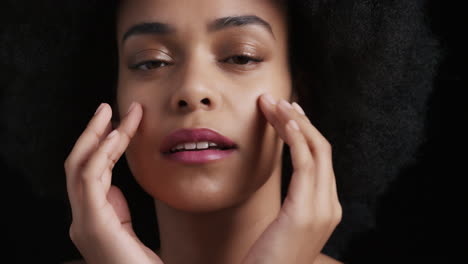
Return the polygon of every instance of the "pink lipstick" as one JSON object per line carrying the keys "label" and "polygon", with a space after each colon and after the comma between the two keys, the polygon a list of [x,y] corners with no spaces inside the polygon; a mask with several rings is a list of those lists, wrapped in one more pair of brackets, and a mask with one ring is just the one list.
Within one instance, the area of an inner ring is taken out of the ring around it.
{"label": "pink lipstick", "polygon": [[204,128],[200,129],[179,129],[169,135],[164,139],[160,150],[165,158],[179,162],[190,164],[200,164],[223,159],[231,155],[238,148],[234,141],[210,129]]}

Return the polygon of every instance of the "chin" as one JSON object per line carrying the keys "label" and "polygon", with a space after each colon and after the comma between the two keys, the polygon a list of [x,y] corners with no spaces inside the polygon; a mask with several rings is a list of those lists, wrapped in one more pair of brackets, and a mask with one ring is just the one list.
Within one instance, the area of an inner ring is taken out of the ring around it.
{"label": "chin", "polygon": [[[247,190],[254,190],[256,186],[251,185],[256,181],[251,181],[255,176],[235,168],[243,168],[235,164],[226,165],[222,170],[219,168],[203,169],[167,167],[162,164],[156,164],[161,166],[155,166],[148,170],[144,171],[132,170],[132,173],[140,186],[151,196],[156,200],[172,208],[189,212],[205,212],[216,211],[231,207],[242,202],[250,196],[252,191]],[[149,173],[147,172],[159,168],[159,173]],[[140,166],[129,166],[132,168],[143,168]],[[239,175],[245,175],[240,179]],[[231,173],[224,173],[227,171]]]}
{"label": "chin", "polygon": [[232,207],[245,201],[251,194],[242,189],[238,186],[234,186],[231,184],[227,184],[210,180],[205,177],[192,178],[189,183],[178,182],[169,192],[161,190],[155,190],[154,194],[151,194],[155,199],[166,204],[168,206],[183,211],[197,213],[210,212],[217,211]]}
{"label": "chin", "polygon": [[238,153],[225,160],[215,162],[206,166],[182,166],[176,163],[157,158],[151,159],[152,155],[143,155],[144,151],[127,151],[127,161],[133,175],[140,186],[157,201],[175,209],[188,212],[212,212],[234,207],[243,204],[267,182],[276,166],[271,164],[280,164],[281,158],[282,143],[278,140],[275,144],[266,144],[266,149],[261,148]]}

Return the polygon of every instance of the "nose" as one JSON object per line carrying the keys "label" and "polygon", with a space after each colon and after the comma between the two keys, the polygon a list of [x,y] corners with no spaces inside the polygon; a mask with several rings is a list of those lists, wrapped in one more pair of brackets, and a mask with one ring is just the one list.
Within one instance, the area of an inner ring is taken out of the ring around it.
{"label": "nose", "polygon": [[176,86],[174,88],[171,100],[171,108],[177,112],[191,112],[199,110],[206,110],[204,111],[212,110],[219,106],[220,100],[216,83],[216,79],[207,67],[201,67],[198,64],[198,67],[186,67],[184,71],[180,73]]}
{"label": "nose", "polygon": [[192,111],[196,110],[198,108],[209,109],[212,105],[211,101],[209,97],[205,97],[198,102],[197,103],[198,99],[196,98],[192,98],[188,97],[186,98],[182,98],[178,100],[177,105],[178,103],[177,108],[182,109],[186,109]]}

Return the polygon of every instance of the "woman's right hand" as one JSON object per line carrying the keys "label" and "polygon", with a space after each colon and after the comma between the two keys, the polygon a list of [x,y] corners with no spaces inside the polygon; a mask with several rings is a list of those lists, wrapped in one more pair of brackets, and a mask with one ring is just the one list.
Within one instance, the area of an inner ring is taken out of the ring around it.
{"label": "woman's right hand", "polygon": [[104,103],[100,106],[84,131],[78,139],[64,164],[66,176],[68,196],[70,201],[73,219],[70,228],[70,238],[82,255],[87,264],[97,263],[102,264],[139,263],[143,264],[152,263],[162,264],[162,260],[139,240],[133,230],[130,214],[127,203],[121,191],[115,186],[111,186],[112,170],[115,164],[125,151],[131,139],[136,132],[143,114],[141,105],[134,103],[122,121],[118,128],[111,132],[112,128],[111,120],[112,110],[110,106]]}

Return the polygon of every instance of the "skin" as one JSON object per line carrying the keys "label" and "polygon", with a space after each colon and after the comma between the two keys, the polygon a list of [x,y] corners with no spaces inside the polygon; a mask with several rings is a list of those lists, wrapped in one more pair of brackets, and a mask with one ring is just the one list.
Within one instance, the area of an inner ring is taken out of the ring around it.
{"label": "skin", "polygon": [[[119,44],[119,78],[117,90],[118,122],[111,122],[112,110],[107,104],[102,104],[79,139],[65,162],[68,191],[73,214],[70,237],[88,263],[340,263],[319,253],[341,218],[341,209],[337,196],[329,143],[313,126],[297,104],[290,105],[292,91],[287,52],[287,27],[284,9],[277,2],[268,0],[243,1],[215,0],[185,1],[140,0],[126,2],[120,10],[117,26],[117,40]],[[163,138],[178,128],[210,128],[232,139],[239,147],[229,158],[200,165],[186,165],[165,159],[159,151]],[[112,167],[124,152],[133,175],[144,190],[154,197],[160,231],[161,249],[156,254],[140,242],[133,231],[126,201],[119,189],[111,185]],[[282,206],[280,202],[281,156],[284,142],[290,145],[294,170],[287,198]],[[211,30],[206,26],[218,18],[239,15],[256,15],[269,23],[271,30],[259,23]],[[146,34],[134,35],[122,41],[124,34],[135,24],[155,21],[170,24],[174,32],[162,35]],[[131,66],[149,60],[159,60],[151,64],[142,64],[135,70]],[[261,62],[245,60],[245,56],[261,58]]]}
{"label": "skin", "polygon": [[[256,102],[262,93],[269,92],[278,98],[289,98],[291,94],[286,48],[286,31],[284,17],[280,10],[267,1],[181,1],[126,1],[121,10],[118,26],[118,41],[133,24],[149,21],[159,21],[173,25],[177,32],[166,36],[134,36],[119,45],[120,64],[117,98],[120,113],[125,113],[132,101],[142,103],[145,114],[140,123],[138,135],[133,139],[126,152],[128,162],[134,176],[149,194],[173,208],[191,212],[213,211],[232,206],[244,201],[263,185],[274,171],[279,175],[281,161],[274,167],[270,166],[272,160],[280,160],[282,144],[272,129],[266,130],[265,121],[259,110]],[[181,127],[208,127],[234,140],[240,146],[236,155],[228,160],[205,166],[185,166],[164,160],[158,150],[164,137]],[[276,40],[262,26],[249,26],[230,28],[214,32],[207,32],[207,23],[219,18],[239,14],[249,14],[253,11],[257,15],[271,21]],[[168,61],[171,65],[148,71],[130,71],[128,65],[155,58]],[[219,62],[236,54],[246,54],[263,57],[264,62],[245,65]],[[188,105],[180,106],[178,102],[183,102]],[[209,104],[203,103],[203,99],[209,100]],[[179,175],[176,177],[167,177],[171,174]],[[143,49],[148,51],[139,54]]]}

